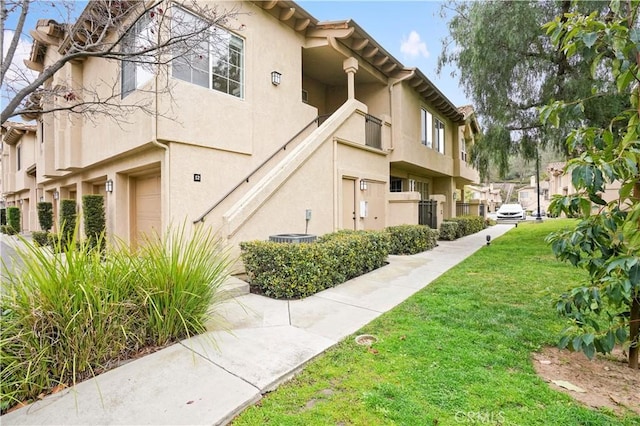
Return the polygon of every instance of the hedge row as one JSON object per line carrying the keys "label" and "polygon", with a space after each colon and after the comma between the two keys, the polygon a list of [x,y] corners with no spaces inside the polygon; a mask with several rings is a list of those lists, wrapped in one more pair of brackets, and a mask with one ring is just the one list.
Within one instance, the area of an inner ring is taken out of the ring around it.
{"label": "hedge row", "polygon": [[437,244],[439,234],[438,230],[434,230],[427,226],[415,225],[402,225],[398,226],[393,226],[386,229],[390,235],[391,241],[391,245],[390,254],[401,255],[410,255],[433,249]]}
{"label": "hedge row", "polygon": [[422,225],[402,225],[387,228],[383,231],[340,231],[322,236],[316,243],[304,244],[293,244],[259,241],[244,242],[240,244],[243,262],[250,281],[254,285],[265,295],[276,298],[302,298],[334,286],[383,266],[386,258],[389,254],[413,254],[434,248],[437,243],[438,231]]}
{"label": "hedge row", "polygon": [[[460,216],[458,217],[448,219],[441,224],[440,231],[440,238],[443,239],[451,240],[459,238],[479,232],[486,228],[487,224],[484,218],[480,216]],[[454,234],[455,231],[455,238],[452,238]]]}
{"label": "hedge row", "polygon": [[257,286],[266,296],[281,299],[302,298],[339,284],[382,266],[389,253],[390,245],[390,236],[387,232],[367,231],[342,231],[322,237],[315,243],[290,244],[284,243],[260,241],[242,242],[240,246],[246,271],[252,284]]}

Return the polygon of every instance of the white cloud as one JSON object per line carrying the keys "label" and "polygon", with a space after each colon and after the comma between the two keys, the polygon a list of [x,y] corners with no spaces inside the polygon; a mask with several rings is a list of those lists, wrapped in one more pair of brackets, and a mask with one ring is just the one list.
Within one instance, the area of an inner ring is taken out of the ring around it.
{"label": "white cloud", "polygon": [[430,56],[426,43],[422,41],[420,36],[414,29],[410,33],[408,38],[403,38],[401,45],[401,52],[407,56],[413,58],[420,56],[427,58]]}
{"label": "white cloud", "polygon": [[[14,86],[23,86],[37,77],[38,73],[35,72],[27,68],[24,64],[24,59],[29,59],[30,55],[32,42],[23,38],[20,38],[15,51],[11,65],[5,77],[5,83]],[[2,55],[4,60],[6,57],[10,43],[14,36],[15,32],[10,30],[4,30],[4,42]]]}

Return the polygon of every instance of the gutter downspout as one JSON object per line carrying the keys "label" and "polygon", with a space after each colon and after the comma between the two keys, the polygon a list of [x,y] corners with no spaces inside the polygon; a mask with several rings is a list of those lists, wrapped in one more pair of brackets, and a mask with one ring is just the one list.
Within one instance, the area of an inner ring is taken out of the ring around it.
{"label": "gutter downspout", "polygon": [[[162,162],[161,173],[161,184],[162,188],[161,197],[161,206],[162,210],[161,225],[163,229],[159,230],[159,235],[163,235],[164,231],[169,225],[171,216],[170,177],[170,154],[168,144],[161,143],[158,139],[158,122],[159,110],[158,101],[159,97],[158,90],[159,73],[157,69],[155,75],[154,101],[155,105],[154,118],[151,124],[154,126],[153,133],[152,145],[153,145],[164,150],[164,161]],[[166,78],[169,79],[169,73],[167,73]],[[160,34],[158,34],[158,39],[160,38]]]}
{"label": "gutter downspout", "polygon": [[389,84],[389,93],[390,105],[389,112],[391,117],[392,123],[391,141],[391,145],[390,150],[392,151],[394,148],[395,131],[396,127],[396,121],[395,117],[393,113],[393,87],[398,84],[406,80],[413,78],[415,75],[415,67],[409,74]]}

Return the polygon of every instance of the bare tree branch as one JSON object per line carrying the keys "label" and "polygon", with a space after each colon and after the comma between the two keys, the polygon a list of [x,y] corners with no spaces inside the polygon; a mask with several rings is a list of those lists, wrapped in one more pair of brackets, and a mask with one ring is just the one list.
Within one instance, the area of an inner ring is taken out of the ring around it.
{"label": "bare tree branch", "polygon": [[[215,49],[217,44],[214,40],[223,34],[217,28],[242,29],[238,24],[235,28],[230,24],[240,13],[235,9],[218,11],[218,6],[210,3],[185,0],[179,3],[157,0],[150,3],[124,0],[93,0],[85,9],[73,25],[63,25],[51,20],[46,30],[54,35],[38,33],[31,54],[31,64],[44,66],[37,77],[32,78],[26,73],[16,72],[12,79],[7,79],[5,94],[10,92],[10,98],[1,112],[0,123],[19,115],[31,117],[36,115],[60,111],[86,115],[95,114],[122,117],[118,110],[130,113],[132,108],[152,112],[146,105],[126,103],[119,84],[119,75],[115,75],[113,83],[102,82],[102,92],[96,88],[78,87],[75,81],[49,88],[53,76],[71,62],[81,62],[91,58],[100,58],[145,69],[154,74],[164,72],[169,76],[171,63],[178,58],[186,58],[181,61],[190,66],[189,58],[204,49]],[[44,54],[39,55],[39,50],[53,47],[61,55],[51,63],[43,64]],[[170,78],[165,78],[163,87],[153,89],[165,94],[170,88]],[[28,4],[31,0],[20,0],[24,2],[20,11],[25,17],[29,11]],[[6,64],[7,71],[14,58],[6,56],[3,63],[3,73]],[[111,89],[106,97],[103,92],[106,87]]]}

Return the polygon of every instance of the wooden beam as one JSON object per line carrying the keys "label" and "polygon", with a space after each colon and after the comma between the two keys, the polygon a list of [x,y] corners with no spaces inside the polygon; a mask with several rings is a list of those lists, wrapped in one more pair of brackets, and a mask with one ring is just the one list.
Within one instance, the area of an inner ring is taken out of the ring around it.
{"label": "wooden beam", "polygon": [[367,38],[363,39],[358,39],[356,40],[354,39],[351,46],[353,50],[357,50],[355,51],[361,50],[368,45],[369,41],[369,39],[365,39]]}
{"label": "wooden beam", "polygon": [[365,49],[363,52],[363,56],[366,58],[371,58],[375,56],[378,52],[380,50],[376,47],[372,47]]}
{"label": "wooden beam", "polygon": [[310,23],[310,19],[308,18],[304,19],[297,19],[294,26],[295,31],[303,31],[307,28]]}
{"label": "wooden beam", "polygon": [[379,66],[380,66],[386,63],[389,59],[389,57],[385,55],[382,56],[382,57],[378,59],[373,61],[374,65]]}
{"label": "wooden beam", "polygon": [[392,71],[396,68],[397,68],[397,64],[396,63],[392,63],[388,65],[384,68],[384,71],[388,73]]}
{"label": "wooden beam", "polygon": [[263,9],[268,10],[273,9],[271,8],[275,7],[278,2],[278,0],[272,0],[270,1],[263,1],[259,2],[259,4]]}
{"label": "wooden beam", "polygon": [[279,19],[282,21],[286,21],[290,19],[295,13],[296,8],[282,8],[279,15]]}

